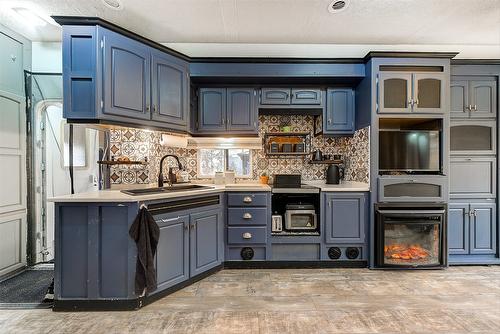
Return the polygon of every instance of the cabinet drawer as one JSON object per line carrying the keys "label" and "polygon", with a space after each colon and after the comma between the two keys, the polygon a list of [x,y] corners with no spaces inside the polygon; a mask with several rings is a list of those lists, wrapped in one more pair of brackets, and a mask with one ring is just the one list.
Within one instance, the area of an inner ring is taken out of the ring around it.
{"label": "cabinet drawer", "polygon": [[453,198],[468,198],[472,197],[477,198],[491,198],[496,196],[496,159],[493,157],[462,158],[454,157],[450,161],[450,196]]}
{"label": "cabinet drawer", "polygon": [[290,104],[291,100],[291,88],[261,88],[261,104],[266,105],[277,105]]}
{"label": "cabinet drawer", "polygon": [[228,208],[228,225],[267,225],[267,208],[263,207],[261,208]]}
{"label": "cabinet drawer", "polygon": [[445,191],[446,177],[436,176],[428,176],[424,177],[412,177],[390,178],[379,178],[378,184],[379,186],[378,193],[380,202],[406,202],[419,201],[424,202],[443,201],[446,196]]}
{"label": "cabinet drawer", "polygon": [[[227,260],[240,261],[247,260],[245,261],[254,260],[266,260],[266,249],[265,247],[229,247],[227,252]],[[245,249],[247,256],[249,257],[253,250],[253,257],[249,258],[244,258],[244,252],[241,251]],[[249,248],[252,250],[251,251],[247,249]]]}
{"label": "cabinet drawer", "polygon": [[227,195],[228,201],[228,206],[267,206],[267,193],[231,193]]}
{"label": "cabinet drawer", "polygon": [[263,226],[264,227],[241,227],[228,227],[228,244],[261,244],[266,243],[267,235],[267,227]]}
{"label": "cabinet drawer", "polygon": [[292,89],[291,92],[291,102],[292,104],[307,105],[317,105],[321,104],[321,99],[322,95],[320,89],[309,89],[306,88],[302,89]]}

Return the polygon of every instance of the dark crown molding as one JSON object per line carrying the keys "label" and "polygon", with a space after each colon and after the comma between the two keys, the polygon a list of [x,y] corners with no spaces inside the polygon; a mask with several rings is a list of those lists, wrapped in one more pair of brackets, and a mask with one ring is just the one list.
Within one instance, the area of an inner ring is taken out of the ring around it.
{"label": "dark crown molding", "polygon": [[500,65],[500,59],[452,59],[451,62],[452,65]]}
{"label": "dark crown molding", "polygon": [[387,51],[370,51],[364,58],[365,62],[373,58],[439,58],[450,59],[455,57],[459,52],[409,52]]}

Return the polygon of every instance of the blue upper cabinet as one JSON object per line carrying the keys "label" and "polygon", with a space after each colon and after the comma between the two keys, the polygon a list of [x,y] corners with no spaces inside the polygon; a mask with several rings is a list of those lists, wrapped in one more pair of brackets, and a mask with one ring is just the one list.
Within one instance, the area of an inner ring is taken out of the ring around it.
{"label": "blue upper cabinet", "polygon": [[159,51],[154,51],[152,57],[152,119],[157,121],[184,126],[187,126],[189,109],[189,80],[187,64],[177,63],[174,58]]}
{"label": "blue upper cabinet", "polygon": [[197,132],[205,133],[209,132],[222,133],[226,130],[226,88],[201,88],[199,91],[199,105],[198,109]]}
{"label": "blue upper cabinet", "polygon": [[322,101],[322,91],[319,89],[299,89],[295,88],[291,90],[291,104],[308,105],[320,105]]}
{"label": "blue upper cabinet", "polygon": [[265,108],[282,108],[285,106],[306,106],[314,108],[321,108],[323,100],[322,95],[323,91],[319,88],[274,88],[261,88],[260,93],[260,105]]}
{"label": "blue upper cabinet", "polygon": [[256,90],[252,88],[227,88],[227,129],[230,131],[240,132],[239,131],[257,132],[258,127],[257,124],[257,113],[255,103]]}
{"label": "blue upper cabinet", "polygon": [[257,119],[258,115],[258,111],[256,107],[256,92],[254,88],[199,88],[199,101],[195,133],[203,134],[205,133],[214,134],[223,134],[227,133],[238,134],[257,134],[258,130],[258,124]]}
{"label": "blue upper cabinet", "polygon": [[327,105],[323,120],[323,134],[328,135],[340,135],[353,134],[355,130],[355,107],[354,90],[349,88],[335,88],[327,90]]}
{"label": "blue upper cabinet", "polygon": [[262,88],[260,92],[261,94],[260,100],[260,104],[265,105],[287,105],[291,103],[291,88]]}
{"label": "blue upper cabinet", "polygon": [[93,122],[114,123],[146,126],[182,132],[187,132],[189,106],[189,76],[188,63],[182,59],[177,58],[133,39],[99,26],[72,26],[64,25],[63,30],[63,73],[64,117],[73,122]]}
{"label": "blue upper cabinet", "polygon": [[103,29],[101,37],[103,44],[103,100],[104,104],[103,109],[103,113],[113,115],[144,119],[150,119],[150,48],[140,43],[108,30]]}

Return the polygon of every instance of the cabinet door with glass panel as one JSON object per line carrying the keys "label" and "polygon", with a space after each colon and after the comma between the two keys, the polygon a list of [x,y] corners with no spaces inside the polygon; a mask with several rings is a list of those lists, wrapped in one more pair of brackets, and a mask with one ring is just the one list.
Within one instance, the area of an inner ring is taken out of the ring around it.
{"label": "cabinet door with glass panel", "polygon": [[452,120],[450,126],[450,155],[491,155],[496,154],[496,122],[493,120]]}
{"label": "cabinet door with glass panel", "polygon": [[452,118],[496,118],[497,102],[497,84],[495,78],[486,76],[482,77],[478,76],[453,76],[451,82],[450,98],[451,102],[450,114]]}
{"label": "cabinet door with glass panel", "polygon": [[386,72],[382,71],[379,76],[379,108],[378,113],[444,113],[444,75],[440,72],[419,72],[415,73],[409,72]]}

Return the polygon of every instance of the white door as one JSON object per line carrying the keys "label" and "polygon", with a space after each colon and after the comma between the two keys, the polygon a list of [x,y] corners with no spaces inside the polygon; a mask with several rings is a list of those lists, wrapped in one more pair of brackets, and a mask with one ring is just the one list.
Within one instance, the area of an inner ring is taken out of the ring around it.
{"label": "white door", "polygon": [[23,85],[23,44],[5,35],[0,32],[0,173],[1,177],[0,188],[0,277],[26,265],[26,168],[25,101]]}

